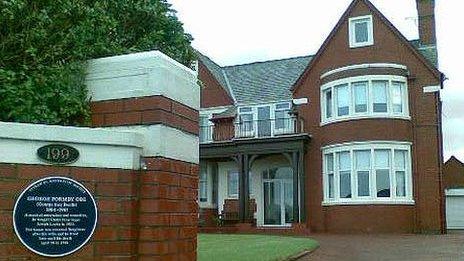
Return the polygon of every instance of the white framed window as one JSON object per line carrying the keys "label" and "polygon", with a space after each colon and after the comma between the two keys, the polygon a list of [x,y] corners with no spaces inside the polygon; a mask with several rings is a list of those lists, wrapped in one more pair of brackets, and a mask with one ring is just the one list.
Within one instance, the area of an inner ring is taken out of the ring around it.
{"label": "white framed window", "polygon": [[229,171],[227,177],[227,186],[228,196],[231,198],[238,198],[239,188],[239,175],[238,171]]}
{"label": "white framed window", "polygon": [[271,103],[256,104],[238,107],[238,115],[235,124],[236,137],[242,138],[263,137],[269,137],[277,135],[288,134],[294,133],[295,127],[295,118],[290,115],[289,113],[292,107],[292,101],[279,101],[281,102]]}
{"label": "white framed window", "polygon": [[275,129],[281,130],[282,129],[289,129],[290,127],[290,114],[289,116],[290,108],[290,103],[280,103],[275,105]]}
{"label": "white framed window", "polygon": [[370,141],[366,142],[357,142],[333,145],[322,148],[323,162],[324,205],[351,204],[414,204],[412,188],[411,143],[407,142],[385,141]]}
{"label": "white framed window", "polygon": [[408,101],[407,78],[402,76],[388,75],[369,75],[367,76],[357,76],[336,80],[325,84],[321,86],[321,125],[323,125],[338,121],[368,118],[391,118],[410,119]]}
{"label": "white framed window", "polygon": [[199,188],[199,201],[202,202],[208,202],[208,175],[206,166],[200,166]]}
{"label": "white framed window", "polygon": [[244,136],[253,136],[254,134],[254,112],[252,107],[241,107],[243,108],[239,108],[239,119],[238,117],[240,129],[240,133],[244,134]]}
{"label": "white framed window", "polygon": [[365,15],[367,16],[362,16],[349,18],[349,44],[350,48],[354,48],[373,45],[374,44],[373,19],[372,15]]}
{"label": "white framed window", "polygon": [[[227,194],[229,198],[238,198],[239,188],[239,172],[236,170],[231,170],[227,172]],[[252,174],[253,173],[249,172],[248,178],[248,182],[249,192],[251,196],[252,194]]]}

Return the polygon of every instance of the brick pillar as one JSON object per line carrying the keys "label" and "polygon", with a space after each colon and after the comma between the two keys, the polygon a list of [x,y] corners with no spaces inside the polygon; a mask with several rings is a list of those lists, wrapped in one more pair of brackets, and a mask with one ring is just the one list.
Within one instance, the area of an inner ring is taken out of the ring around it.
{"label": "brick pillar", "polygon": [[142,169],[138,175],[138,219],[137,258],[143,260],[196,260],[196,240],[198,217],[197,197],[199,165],[199,144],[198,140],[199,126],[199,88],[196,82],[196,76],[192,71],[159,52],[144,53],[99,59],[91,61],[88,79],[88,83],[92,99],[92,124],[96,127],[106,127],[117,130],[137,132],[143,135]]}

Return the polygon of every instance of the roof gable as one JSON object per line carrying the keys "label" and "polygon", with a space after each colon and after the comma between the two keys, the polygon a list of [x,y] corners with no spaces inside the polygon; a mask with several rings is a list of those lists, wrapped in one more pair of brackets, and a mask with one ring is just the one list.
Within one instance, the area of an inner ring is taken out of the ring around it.
{"label": "roof gable", "polygon": [[454,156],[451,156],[445,163],[445,165],[455,164],[460,165],[464,168],[464,163],[462,162]]}
{"label": "roof gable", "polygon": [[[350,15],[353,11],[358,5],[363,4],[367,7],[371,14],[379,18],[388,29],[397,37],[399,41],[403,42],[408,49],[422,62],[433,75],[437,79],[441,79],[441,72],[432,64],[430,60],[425,58],[423,54],[413,45],[414,41],[411,42],[406,39],[401,33],[369,0],[353,0],[323,43],[308,65],[295,83],[291,88],[293,92],[297,90],[301,85],[303,81],[307,76],[311,70],[313,66],[320,58],[325,52],[327,47],[343,25],[348,22]],[[431,57],[432,61],[435,58]]]}

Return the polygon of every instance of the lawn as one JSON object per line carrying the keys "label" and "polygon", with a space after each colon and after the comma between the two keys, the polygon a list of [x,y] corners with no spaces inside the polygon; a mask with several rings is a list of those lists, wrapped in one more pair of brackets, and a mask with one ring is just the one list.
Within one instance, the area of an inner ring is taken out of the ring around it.
{"label": "lawn", "polygon": [[282,260],[300,253],[306,250],[312,250],[319,246],[315,240],[309,238],[299,237],[280,236],[260,235],[220,234],[198,234],[198,261],[218,260],[223,261],[229,260],[240,261],[253,260],[251,261]]}

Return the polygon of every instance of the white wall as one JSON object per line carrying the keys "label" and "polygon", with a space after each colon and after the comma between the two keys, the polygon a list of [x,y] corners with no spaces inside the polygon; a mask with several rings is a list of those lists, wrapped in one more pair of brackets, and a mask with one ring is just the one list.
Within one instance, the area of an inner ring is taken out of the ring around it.
{"label": "white wall", "polygon": [[108,168],[135,169],[139,169],[140,165],[140,158],[142,151],[143,138],[140,134],[129,132],[120,132],[101,129],[70,127],[48,125],[0,122],[0,163],[36,164],[45,165],[49,165],[40,160],[37,155],[37,150],[43,146],[56,143],[65,144],[73,147],[78,150],[80,155],[78,160],[68,166]]}
{"label": "white wall", "polygon": [[156,125],[137,125],[131,126],[109,127],[107,129],[123,131],[134,132],[141,134],[143,138],[142,140],[143,148],[143,156],[148,157],[164,157],[192,163],[199,164],[199,137],[179,130],[175,128],[170,127],[160,124]]}

